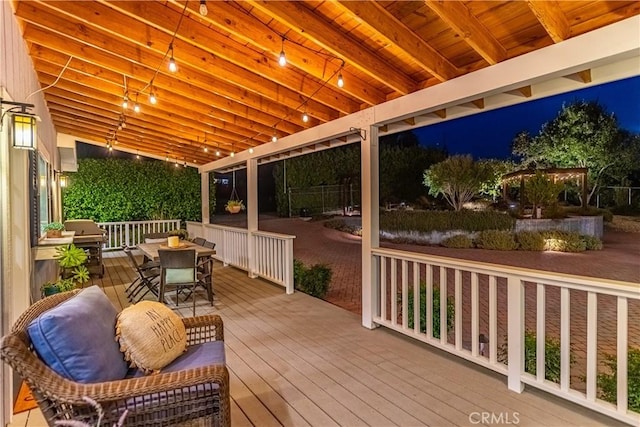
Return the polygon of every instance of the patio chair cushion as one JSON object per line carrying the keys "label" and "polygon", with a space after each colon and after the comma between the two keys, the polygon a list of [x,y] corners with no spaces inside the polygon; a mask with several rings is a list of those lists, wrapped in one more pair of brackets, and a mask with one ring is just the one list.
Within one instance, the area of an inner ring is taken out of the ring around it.
{"label": "patio chair cushion", "polygon": [[120,344],[120,348],[124,353],[126,360],[130,361],[132,367],[136,367],[146,373],[151,373],[159,371],[178,357],[185,351],[187,342],[186,329],[180,317],[162,303],[151,301],[143,301],[126,308],[121,311],[117,318],[116,329],[116,338]]}
{"label": "patio chair cushion", "polygon": [[117,311],[102,290],[97,286],[92,286],[83,290],[75,296],[40,315],[29,324],[28,332],[34,348],[36,352],[46,365],[65,378],[82,383],[91,383],[124,379],[127,372],[127,364],[115,339],[115,328]]}
{"label": "patio chair cushion", "polygon": [[[185,352],[172,362],[162,369],[162,373],[172,372],[176,372],[187,369],[208,366],[214,364],[226,364],[224,341],[211,341],[189,346]],[[138,369],[133,376],[137,378],[146,374]]]}

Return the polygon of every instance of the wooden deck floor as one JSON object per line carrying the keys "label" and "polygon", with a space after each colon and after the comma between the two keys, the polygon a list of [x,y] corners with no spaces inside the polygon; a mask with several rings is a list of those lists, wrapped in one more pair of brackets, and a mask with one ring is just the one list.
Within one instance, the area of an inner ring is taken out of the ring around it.
{"label": "wooden deck floor", "polygon": [[[231,376],[232,422],[234,426],[433,426],[510,424],[524,426],[587,426],[622,425],[616,421],[530,388],[519,394],[508,391],[504,377],[384,329],[368,330],[361,326],[359,316],[302,293],[286,295],[283,290],[260,279],[249,279],[244,271],[215,265],[215,304],[212,308],[203,296],[197,307],[197,313],[216,312],[224,319],[227,360]],[[124,285],[132,280],[133,274],[121,252],[106,253],[107,275],[94,283],[102,286],[114,303],[122,307],[129,304],[123,294]],[[23,424],[14,421],[13,425],[37,426],[37,417],[30,417],[32,421]],[[190,304],[184,303],[181,309],[184,315],[191,315]]]}

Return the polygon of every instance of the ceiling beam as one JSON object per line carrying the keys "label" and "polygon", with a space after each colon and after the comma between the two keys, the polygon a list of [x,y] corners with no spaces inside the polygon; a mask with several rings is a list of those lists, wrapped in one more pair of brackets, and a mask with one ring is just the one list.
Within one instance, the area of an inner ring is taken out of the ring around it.
{"label": "ceiling beam", "polygon": [[412,57],[423,68],[441,81],[451,80],[462,73],[446,58],[439,53],[421,38],[408,28],[398,19],[386,10],[382,4],[377,2],[365,2],[346,0],[339,0],[340,5],[369,27],[374,30],[388,41]]}
{"label": "ceiling beam", "polygon": [[337,26],[317,15],[302,2],[248,0],[248,3],[277,21],[288,26],[299,35],[312,41],[323,48],[342,59],[347,63],[365,73],[391,89],[402,94],[407,94],[416,90],[416,84],[414,80],[380,58],[376,53],[371,51],[362,43],[350,35],[338,30]]}
{"label": "ceiling beam", "polygon": [[565,40],[571,36],[571,27],[557,0],[527,0],[527,4],[539,22],[543,27],[555,44]]}
{"label": "ceiling beam", "polygon": [[[186,15],[176,33],[176,38],[185,44],[174,43],[175,55],[183,55],[187,49],[192,57],[201,57],[203,51],[214,55],[213,62],[230,61],[231,65],[226,65],[229,74],[238,74],[234,65],[242,68],[242,72],[250,72],[250,76],[257,75],[299,93],[328,107],[346,114],[360,110],[360,103],[348,97],[334,85],[324,85],[323,81],[308,78],[307,73],[300,73],[292,66],[284,73],[275,58],[266,56],[206,26]],[[58,1],[48,6],[82,21],[93,27],[129,41],[164,53],[171,42],[177,23],[180,19],[184,5],[180,5],[180,12],[158,2],[110,2],[105,4],[93,3],[90,8],[78,1]],[[97,13],[101,18],[98,22],[94,18]]]}
{"label": "ceiling beam", "polygon": [[[257,19],[245,13],[233,3],[229,2],[212,1],[207,3],[209,12],[205,18],[197,13],[197,3],[189,4],[189,12],[194,14],[198,20],[214,26],[223,32],[232,34],[236,38],[242,40],[257,49],[269,52],[272,58],[276,59],[282,47],[281,34],[270,29]],[[318,54],[315,49],[288,43],[286,47],[287,62],[323,81],[327,79],[329,73],[338,68],[341,64],[338,58],[329,58],[325,55]],[[341,90],[369,106],[378,104],[386,100],[385,94],[377,88],[365,82],[354,74],[347,67],[342,70],[343,78],[347,83]],[[140,8],[141,16],[144,9],[150,2],[136,2],[131,4]],[[169,0],[169,3],[178,8],[185,7],[181,0]]]}
{"label": "ceiling beam", "polygon": [[480,22],[461,1],[425,0],[425,4],[456,32],[467,43],[477,52],[490,64],[492,65],[507,59],[507,51],[495,38],[489,30],[485,27]]}
{"label": "ceiling beam", "polygon": [[[134,45],[122,39],[112,37],[80,23],[75,22],[51,9],[36,8],[36,2],[20,2],[16,14],[27,22],[34,24],[25,26],[24,37],[40,44],[92,62],[89,58],[100,57],[104,62],[96,64],[112,69],[127,64],[124,69],[130,69],[130,64],[141,66],[145,70],[142,74],[122,73],[149,82],[153,79],[155,85],[162,76],[175,82],[177,75],[170,72],[163,64],[165,51],[159,51],[139,45]],[[304,128],[319,124],[317,119],[304,124],[298,109],[303,99],[299,94],[284,88],[272,82],[267,82],[255,74],[237,70],[238,75],[232,75],[227,68],[216,62],[213,55],[202,51],[199,55],[193,55],[186,47],[180,55],[176,54],[181,81],[191,83],[209,91],[213,102],[222,102],[222,98],[232,99],[256,110],[251,115],[268,113],[273,116],[266,124],[271,126],[277,122],[285,120]],[[338,112],[312,100],[309,103],[309,115],[323,121],[331,120],[338,117]],[[196,63],[181,62],[180,56],[187,57]],[[105,65],[104,57],[111,58]],[[136,89],[142,91],[143,87]]]}
{"label": "ceiling beam", "polygon": [[[152,114],[161,115],[163,120],[175,121],[177,123],[192,121],[192,127],[205,133],[228,132],[228,137],[234,139],[252,138],[261,142],[261,135],[257,135],[257,132],[268,132],[270,128],[254,122],[252,127],[247,128],[251,123],[220,110],[214,112],[220,117],[214,117],[210,112],[206,113],[212,108],[204,103],[200,105],[194,101],[195,93],[201,93],[195,89],[192,97],[189,92],[183,92],[181,88],[167,87],[167,93],[172,96],[168,99],[173,106],[180,106],[185,108],[172,108],[168,110],[161,106],[157,108],[150,108]],[[69,64],[62,77],[75,71],[75,82],[85,81],[81,75],[116,84],[115,80],[123,76],[93,64],[74,58]],[[31,45],[31,55],[38,67],[43,67],[43,71],[49,70],[49,75],[58,76],[67,59],[65,55],[38,45]],[[115,93],[116,98],[110,98],[113,105],[121,110],[122,97],[123,89]],[[48,67],[46,62],[58,67],[57,71]],[[93,81],[88,85],[92,88],[100,84]],[[131,114],[132,110],[127,110],[127,114]],[[265,143],[268,138],[264,137]]]}

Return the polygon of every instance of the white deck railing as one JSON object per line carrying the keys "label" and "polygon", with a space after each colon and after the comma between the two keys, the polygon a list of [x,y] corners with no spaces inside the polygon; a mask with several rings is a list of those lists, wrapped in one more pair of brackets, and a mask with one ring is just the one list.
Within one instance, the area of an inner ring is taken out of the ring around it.
{"label": "white deck railing", "polygon": [[[628,376],[627,372],[629,308],[632,304],[636,323],[640,305],[640,288],[638,284],[573,276],[378,248],[372,251],[377,272],[373,285],[374,305],[373,310],[374,322],[424,342],[507,376],[509,388],[519,392],[525,383],[633,425],[640,424],[640,414],[627,410]],[[545,339],[535,339],[535,375],[526,373],[524,363],[525,328],[538,337],[559,337],[559,377],[557,383],[545,378]],[[604,352],[617,356],[618,365],[616,405],[599,398],[597,376],[606,369],[602,364]],[[434,313],[433,288],[439,288],[440,310]],[[439,319],[440,330],[434,331],[433,324]],[[425,314],[424,325],[420,321],[420,312]],[[488,339],[488,344],[482,343],[481,334]],[[580,358],[582,363],[573,363]],[[571,310],[572,301],[576,306]]]}
{"label": "white deck railing", "polygon": [[143,235],[150,233],[163,233],[180,228],[180,219],[174,220],[133,221],[119,222],[108,222],[98,223],[99,226],[107,231],[107,241],[103,249],[107,250],[112,249],[121,249],[125,246],[134,246],[143,242]]}
{"label": "white deck railing", "polygon": [[[191,237],[202,237],[217,244],[215,257],[225,265],[231,265],[249,272],[251,277],[261,277],[272,282],[285,287],[287,293],[293,293],[294,289],[293,276],[293,240],[295,236],[259,231],[251,233],[242,228],[209,224],[203,224],[195,222],[187,222],[187,229]],[[248,243],[251,238],[252,244]]]}

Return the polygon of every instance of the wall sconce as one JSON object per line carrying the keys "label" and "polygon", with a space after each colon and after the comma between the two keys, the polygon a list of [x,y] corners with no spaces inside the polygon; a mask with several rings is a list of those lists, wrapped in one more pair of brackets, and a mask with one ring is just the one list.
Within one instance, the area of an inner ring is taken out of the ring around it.
{"label": "wall sconce", "polygon": [[[28,108],[33,108],[34,104],[19,103],[7,101],[0,99],[0,132],[4,123],[4,116],[8,113],[12,113],[10,123],[9,136],[12,141],[14,148],[35,150],[36,146],[36,116],[27,111]],[[14,105],[7,110],[2,112],[2,105]]]}
{"label": "wall sconce", "polygon": [[68,183],[68,181],[67,176],[63,175],[59,175],[59,184],[61,188],[63,188],[67,187]]}

